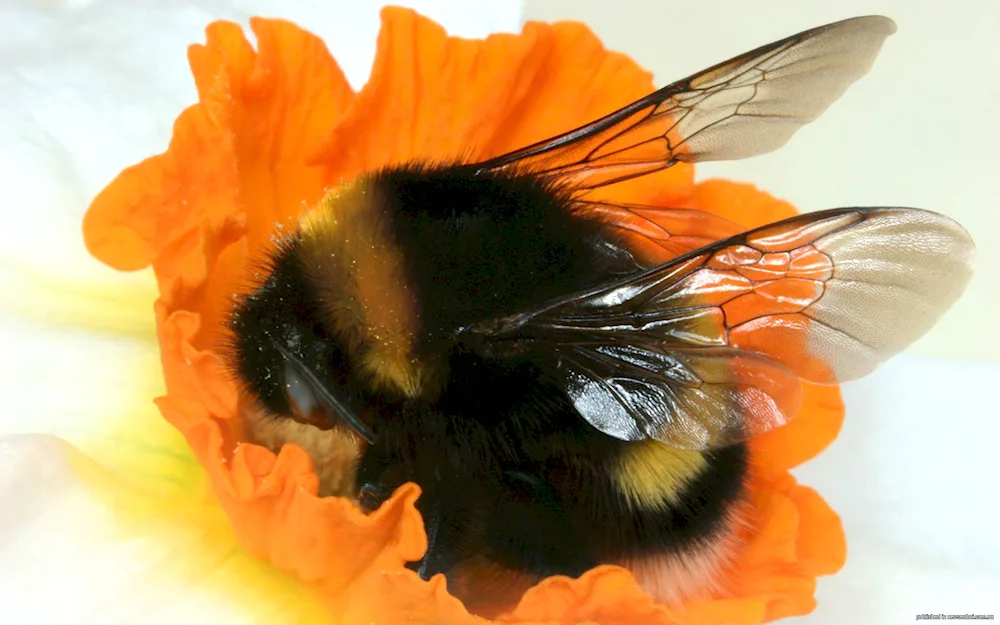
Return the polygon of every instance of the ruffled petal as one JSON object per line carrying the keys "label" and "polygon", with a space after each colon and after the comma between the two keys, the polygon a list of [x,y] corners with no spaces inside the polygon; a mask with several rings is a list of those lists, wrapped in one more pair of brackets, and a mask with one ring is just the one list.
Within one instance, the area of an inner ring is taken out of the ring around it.
{"label": "ruffled petal", "polygon": [[[342,607],[348,588],[365,575],[380,575],[385,571],[402,572],[403,563],[419,559],[427,547],[423,524],[414,504],[420,490],[413,484],[401,487],[385,505],[368,517],[346,500],[332,497],[318,498],[318,481],[309,456],[296,445],[285,445],[277,455],[262,447],[239,441],[235,387],[213,352],[196,348],[191,341],[200,331],[199,315],[186,311],[170,312],[161,301],[157,306],[163,366],[169,395],[156,401],[165,418],[183,434],[205,468],[219,500],[246,550],[316,586],[331,607]],[[366,610],[385,608],[368,602]]]}
{"label": "ruffled petal", "polygon": [[[154,310],[167,395],[156,402],[166,420],[179,430],[203,466],[241,544],[252,554],[305,581],[344,622],[392,621],[404,613],[418,622],[483,623],[448,593],[442,577],[423,583],[402,564],[420,558],[428,544],[414,504],[420,489],[406,484],[369,517],[341,498],[318,498],[318,481],[308,454],[293,444],[276,453],[242,440],[236,387],[222,365],[220,327],[231,293],[245,289],[249,264],[281,224],[287,224],[318,199],[324,187],[372,168],[416,158],[484,158],[563,131],[604,114],[651,90],[649,75],[624,57],[609,52],[581,25],[528,24],[521,35],[497,35],[480,42],[448,38],[440,27],[406,10],[384,10],[383,27],[371,80],[355,97],[320,41],[286,22],[254,20],[260,48],[255,52],[235,25],[220,22],[209,28],[207,45],[193,47],[190,56],[201,101],[180,115],[169,151],[123,172],[95,201],[84,227],[89,248],[99,257],[120,269],[154,264],[161,294]],[[843,410],[836,389],[808,389],[798,420],[754,443],[755,475],[746,512],[749,525],[726,595],[697,600],[677,610],[654,605],[627,571],[603,566],[577,579],[551,578],[529,591],[502,623],[593,623],[756,623],[812,610],[815,576],[840,568],[843,536],[835,516],[813,492],[796,485],[786,470],[817,453],[836,436]],[[694,186],[692,168],[682,164],[659,174],[602,190],[619,201],[646,202],[701,210],[747,228],[795,214],[794,208],[748,186],[714,180]],[[718,221],[712,237],[729,230]]]}
{"label": "ruffled petal", "polygon": [[801,520],[796,544],[799,564],[807,574],[817,576],[831,575],[839,571],[846,564],[846,540],[840,518],[815,490],[804,486],[797,486],[790,491],[788,495],[793,504],[798,508]]}
{"label": "ruffled petal", "polygon": [[803,383],[802,406],[797,416],[787,425],[760,436],[751,443],[756,468],[760,476],[773,479],[815,457],[833,442],[839,434],[843,423],[845,411],[839,387]]}
{"label": "ruffled petal", "polygon": [[740,225],[745,230],[755,228],[796,215],[798,211],[790,204],[756,188],[754,184],[733,182],[728,180],[712,179],[697,184],[689,197],[680,205],[706,211]]}
{"label": "ruffled petal", "polygon": [[185,110],[176,123],[168,151],[125,170],[96,197],[83,222],[87,248],[98,258],[119,269],[134,270],[153,263],[165,302],[201,313],[204,328],[217,328],[234,287],[244,281],[247,250],[260,250],[274,233],[276,224],[286,223],[321,196],[326,183],[323,168],[309,164],[307,155],[315,149],[316,138],[340,115],[354,94],[321,40],[284,21],[256,19],[250,21],[260,46],[255,52],[237,25],[220,21],[207,28],[207,44],[190,47],[189,58],[199,93],[199,103]]}
{"label": "ruffled petal", "polygon": [[[410,10],[391,7],[382,11],[383,27],[371,76],[338,125],[330,131],[314,158],[327,166],[333,179],[347,181],[366,171],[414,160],[453,162],[485,159],[570,130],[609,113],[652,91],[651,75],[623,55],[607,51],[589,29],[577,23],[528,23],[519,35],[497,34],[480,41],[449,38],[442,27]],[[667,189],[683,195],[693,185],[693,168],[683,163],[658,174],[616,186],[613,195],[620,201],[640,201]]]}
{"label": "ruffled petal", "polygon": [[556,576],[544,580],[526,593],[517,607],[511,614],[497,620],[503,623],[548,623],[570,625],[580,623],[599,623],[603,625],[624,625],[628,623],[646,623],[650,625],[672,625],[679,623],[667,608],[655,604],[637,584],[631,573],[617,567],[603,566],[589,571],[578,579]]}

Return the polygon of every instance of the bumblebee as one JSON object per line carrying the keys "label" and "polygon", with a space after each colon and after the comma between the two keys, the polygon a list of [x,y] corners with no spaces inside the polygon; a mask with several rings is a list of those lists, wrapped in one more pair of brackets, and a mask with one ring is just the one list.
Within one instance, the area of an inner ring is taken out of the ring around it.
{"label": "bumblebee", "polygon": [[713,587],[735,545],[748,477],[747,440],[787,423],[798,412],[802,381],[831,385],[863,376],[926,332],[960,295],[971,276],[974,244],[960,225],[937,213],[907,208],[845,208],[809,213],[743,232],[728,221],[695,210],[618,204],[592,199],[592,191],[685,162],[746,158],[779,148],[868,71],[895,24],[883,16],[840,21],[764,46],[667,86],[584,127],[483,162],[411,163],[384,168],[330,191],[269,253],[261,270],[267,280],[240,298],[230,319],[232,368],[244,384],[250,433],[266,443],[298,442],[311,451],[328,493],[348,495],[369,512],[406,482],[418,483],[429,548],[412,567],[423,579],[444,572],[454,593],[470,602],[504,603],[546,575],[575,575],[603,563],[626,566],[657,599],[670,602]]}

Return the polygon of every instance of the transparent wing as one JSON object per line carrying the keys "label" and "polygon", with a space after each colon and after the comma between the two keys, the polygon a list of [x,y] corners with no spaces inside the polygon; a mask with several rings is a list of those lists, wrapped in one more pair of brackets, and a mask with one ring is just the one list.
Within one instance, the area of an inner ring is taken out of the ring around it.
{"label": "transparent wing", "polygon": [[665,87],[605,117],[573,131],[472,166],[480,171],[514,168],[533,172],[566,183],[571,189],[584,191],[657,171],[679,162],[740,159],[769,152],[783,146],[800,127],[816,118],[856,80],[868,72],[885,39],[895,31],[895,24],[886,17],[870,16],[851,19],[816,28],[757,49]]}
{"label": "transparent wing", "polygon": [[662,263],[664,259],[676,257],[737,234],[744,230],[739,225],[722,217],[696,209],[663,207],[633,204],[586,201],[579,200],[575,202],[584,218],[600,220],[608,230],[636,259],[645,264],[644,268]]}
{"label": "transparent wing", "polygon": [[624,439],[653,438],[673,445],[712,448],[750,438],[790,419],[796,410],[796,379],[829,385],[863,376],[922,336],[957,299],[970,280],[975,247],[967,233],[951,219],[929,211],[895,208],[852,208],[809,213],[731,237],[606,286],[561,298],[533,311],[485,322],[467,330],[484,336],[493,353],[527,348],[557,355],[555,376],[562,380],[581,415],[605,433]]}
{"label": "transparent wing", "polygon": [[713,449],[739,442],[784,424],[797,413],[800,403],[800,381],[795,375],[775,361],[749,352],[728,348],[694,349],[673,349],[666,343],[619,345],[593,341],[560,344],[554,351],[561,364],[557,376],[580,415],[602,432],[624,440],[654,439],[680,449]]}

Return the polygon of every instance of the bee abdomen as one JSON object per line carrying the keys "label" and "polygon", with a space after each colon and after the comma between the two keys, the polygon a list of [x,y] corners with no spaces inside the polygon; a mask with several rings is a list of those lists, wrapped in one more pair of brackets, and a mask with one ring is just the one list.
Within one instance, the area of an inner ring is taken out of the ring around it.
{"label": "bee abdomen", "polygon": [[578,475],[564,482],[563,504],[572,515],[588,516],[593,530],[598,559],[604,562],[618,562],[651,556],[683,554],[704,548],[729,531],[733,509],[743,500],[746,471],[746,448],[739,445],[708,453],[675,449],[654,441],[620,442],[619,451],[589,479],[580,479]]}

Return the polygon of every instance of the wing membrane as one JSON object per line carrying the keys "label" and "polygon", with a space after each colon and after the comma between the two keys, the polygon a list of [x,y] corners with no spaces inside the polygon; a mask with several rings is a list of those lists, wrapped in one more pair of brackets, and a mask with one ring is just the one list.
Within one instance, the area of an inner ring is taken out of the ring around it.
{"label": "wing membrane", "polygon": [[783,146],[801,126],[815,119],[856,80],[868,72],[885,39],[895,31],[895,23],[883,16],[864,16],[827,25],[764,46],[665,87],[597,121],[564,134],[473,166],[481,171],[519,168],[559,180],[575,190],[584,191],[661,170],[678,162],[740,159],[769,152]]}
{"label": "wing membrane", "polygon": [[609,345],[593,341],[559,346],[556,352],[565,365],[558,370],[569,396],[582,416],[601,431],[624,440],[655,439],[680,449],[706,449],[724,447],[786,423],[797,412],[800,401],[800,384],[796,376],[774,361],[749,352],[725,348],[701,349],[669,349],[665,344]]}
{"label": "wing membrane", "polygon": [[661,263],[663,259],[677,257],[716,241],[735,235],[743,230],[740,226],[722,217],[695,209],[659,207],[634,204],[616,204],[604,202],[578,201],[578,205],[587,218],[599,220],[609,227],[635,256],[648,266]]}
{"label": "wing membrane", "polygon": [[[788,375],[824,385],[862,377],[925,333],[959,296],[971,277],[974,246],[966,231],[947,217],[920,209],[855,208],[805,214],[722,240],[656,267],[599,288],[565,297],[532,311],[469,328],[497,346],[522,343],[559,354],[559,369],[578,411],[597,428],[617,438],[650,437],[673,445],[715,447],[756,435],[792,417],[795,402],[783,388],[794,387]],[[729,421],[725,427],[710,422],[718,416]],[[754,413],[758,405],[769,406],[762,415]],[[631,399],[627,389],[634,388],[640,400]]]}

